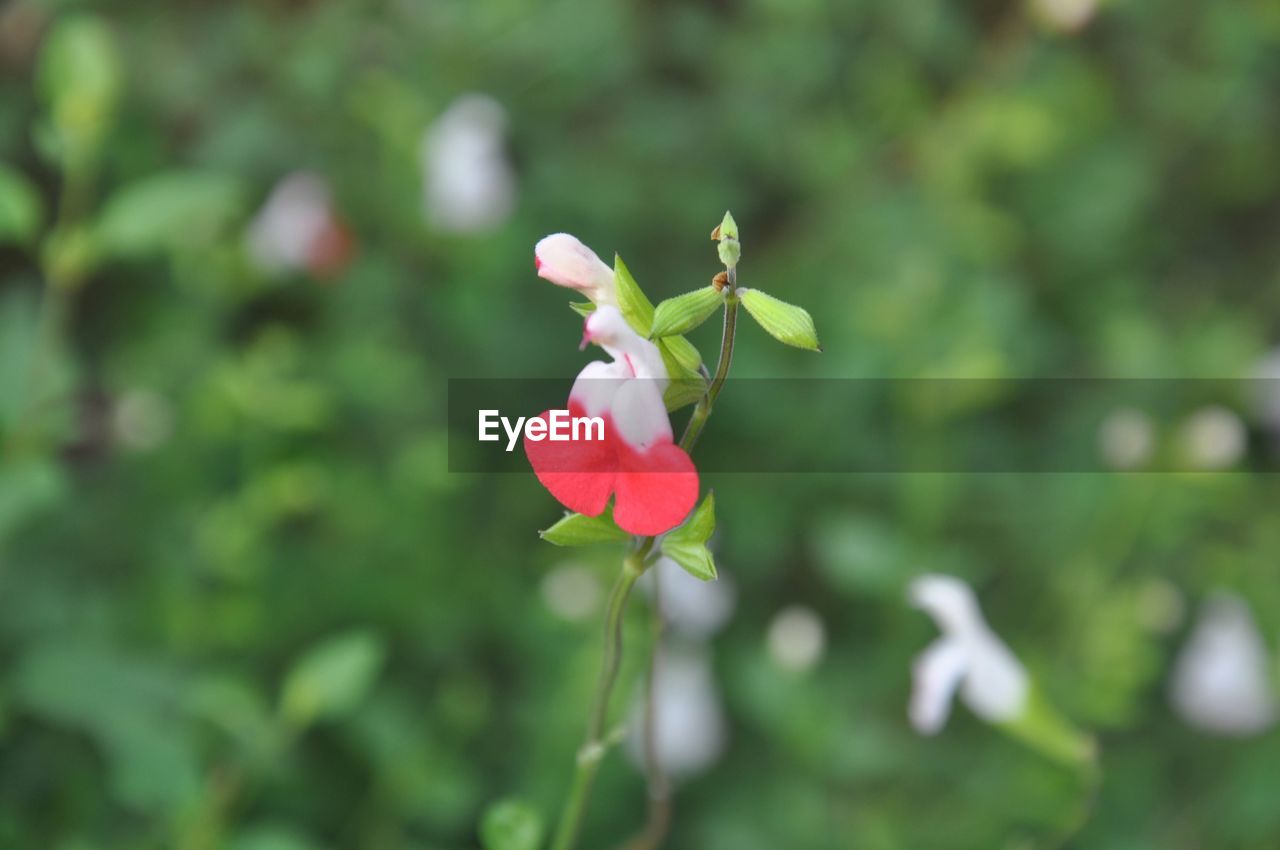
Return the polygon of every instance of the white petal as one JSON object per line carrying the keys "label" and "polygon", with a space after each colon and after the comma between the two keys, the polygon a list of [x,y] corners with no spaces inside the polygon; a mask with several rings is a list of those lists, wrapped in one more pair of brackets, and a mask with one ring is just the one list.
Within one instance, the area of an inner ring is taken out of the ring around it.
{"label": "white petal", "polygon": [[640,451],[646,450],[659,440],[671,440],[673,435],[667,411],[657,381],[633,378],[623,382],[614,395],[610,409],[617,433],[627,444]]}
{"label": "white petal", "polygon": [[1176,662],[1170,695],[1174,707],[1187,722],[1208,731],[1226,735],[1248,735],[1260,733],[1272,725],[1277,717],[1277,702],[1270,678],[1270,662],[1267,649],[1245,602],[1237,597],[1223,594],[1208,601],[1198,622]]}
{"label": "white petal", "polygon": [[585,322],[584,333],[586,339],[602,347],[616,360],[625,363],[632,376],[636,378],[654,380],[660,383],[659,391],[665,390],[668,376],[659,351],[653,343],[639,336],[632,328],[617,308],[607,305],[599,308],[588,316]]}
{"label": "white petal", "polygon": [[986,634],[965,642],[969,665],[969,670],[961,688],[961,697],[974,713],[988,722],[999,723],[1016,719],[1025,708],[1029,686],[1026,670],[1004,643],[984,626]]}
{"label": "white petal", "polygon": [[535,255],[538,266],[538,275],[555,284],[580,291],[599,306],[616,304],[616,280],[613,270],[608,266],[587,246],[571,234],[557,233],[543,238],[535,245]]}
{"label": "white petal", "polygon": [[913,689],[908,712],[911,723],[922,734],[931,735],[937,733],[945,724],[950,712],[952,698],[966,672],[968,661],[965,648],[959,641],[944,637],[934,642],[919,655],[913,665]]}
{"label": "white petal", "polygon": [[944,634],[960,636],[975,635],[985,631],[985,625],[972,590],[966,583],[954,577],[940,574],[926,574],[912,581],[908,590],[908,598],[913,605],[929,614]]}
{"label": "white petal", "polygon": [[629,380],[624,364],[599,361],[592,361],[583,368],[577,377],[569,395],[570,400],[582,405],[588,416],[600,416],[610,411],[615,397],[620,388]]}

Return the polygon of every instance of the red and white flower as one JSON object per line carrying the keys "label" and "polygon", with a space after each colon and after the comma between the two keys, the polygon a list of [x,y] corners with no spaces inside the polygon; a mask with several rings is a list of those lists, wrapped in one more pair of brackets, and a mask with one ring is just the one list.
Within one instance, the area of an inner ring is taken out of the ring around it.
{"label": "red and white flower", "polygon": [[[600,515],[614,497],[614,520],[621,529],[637,535],[658,535],[678,525],[695,505],[699,486],[697,472],[687,453],[675,444],[662,394],[669,380],[657,347],[634,332],[616,307],[603,303],[585,322],[583,343],[599,344],[612,358],[612,362],[593,361],[581,370],[571,390],[568,405],[570,417],[600,417],[604,423],[604,439],[524,441],[525,452],[539,481],[568,509],[590,516]],[[550,425],[549,410],[538,416]]]}
{"label": "red and white flower", "polygon": [[597,305],[616,305],[616,280],[614,271],[597,256],[593,251],[574,236],[564,233],[556,233],[543,238],[535,245],[535,263],[538,275],[554,284],[579,291]]}

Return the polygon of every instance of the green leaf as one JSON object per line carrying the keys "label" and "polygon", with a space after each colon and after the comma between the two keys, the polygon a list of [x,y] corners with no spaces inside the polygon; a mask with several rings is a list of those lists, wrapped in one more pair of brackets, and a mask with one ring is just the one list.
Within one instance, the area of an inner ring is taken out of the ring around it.
{"label": "green leaf", "polygon": [[1039,688],[1032,682],[1024,709],[1018,717],[996,726],[1048,758],[1066,766],[1087,769],[1093,767],[1096,761],[1097,745],[1092,737],[1078,729],[1052,706]]}
{"label": "green leaf", "polygon": [[607,508],[600,516],[592,517],[577,513],[568,513],[551,527],[538,533],[544,540],[558,546],[579,546],[628,540],[630,535],[618,527],[613,520],[611,508]]}
{"label": "green leaf", "polygon": [[212,242],[244,208],[244,195],[239,181],[229,176],[196,171],[175,171],[152,176],[124,187],[108,200],[97,223],[96,241],[103,254],[114,256],[138,256]]}
{"label": "green leaf", "polygon": [[95,151],[110,125],[123,82],[123,70],[117,46],[107,25],[99,17],[83,14],[60,18],[46,39],[39,60],[38,87],[46,102],[59,153],[69,162],[81,162]]}
{"label": "green leaf", "polygon": [[724,298],[714,285],[707,286],[663,301],[657,305],[650,333],[650,338],[660,338],[687,333],[700,325],[723,305]]}
{"label": "green leaf", "polygon": [[705,544],[715,529],[714,494],[710,493],[681,526],[667,533],[662,539],[662,552],[696,578],[705,581],[714,580],[717,575],[713,557]]}
{"label": "green leaf", "polygon": [[347,715],[361,703],[372,688],[384,660],[385,648],[382,641],[370,631],[360,630],[341,634],[326,639],[305,653],[295,664],[286,677],[281,696],[281,706],[284,716],[297,727],[305,726],[316,720],[337,718]]}
{"label": "green leaf", "polygon": [[654,305],[642,291],[620,256],[615,255],[615,272],[617,287],[617,295],[619,310],[635,331],[644,337],[648,337],[653,323]]}
{"label": "green leaf", "polygon": [[595,311],[596,305],[592,302],[571,302],[569,305],[572,310],[585,319]]}
{"label": "green leaf", "polygon": [[25,175],[6,164],[0,162],[0,242],[28,243],[35,235],[40,225],[43,215],[41,200],[37,192]]}
{"label": "green leaf", "polygon": [[543,820],[539,811],[528,803],[517,799],[506,799],[490,805],[483,814],[480,829],[481,843],[485,850],[537,850],[541,845],[544,832]]}
{"label": "green leaf", "polygon": [[776,339],[788,345],[812,351],[821,351],[812,317],[802,308],[784,302],[755,289],[739,288],[738,294],[744,307],[763,329]]}

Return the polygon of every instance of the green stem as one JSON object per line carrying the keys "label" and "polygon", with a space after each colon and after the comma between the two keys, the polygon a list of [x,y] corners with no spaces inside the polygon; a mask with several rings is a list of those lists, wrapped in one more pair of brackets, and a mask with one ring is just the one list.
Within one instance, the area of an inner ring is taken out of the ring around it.
{"label": "green stem", "polygon": [[601,668],[584,743],[578,754],[576,768],[571,786],[552,845],[552,850],[571,850],[576,844],[587,805],[598,769],[607,749],[607,742],[604,735],[610,700],[622,659],[624,614],[632,588],[645,569],[645,559],[653,545],[653,538],[646,538],[639,547],[627,556],[609,599],[604,632],[604,650]]}
{"label": "green stem", "polygon": [[736,267],[731,267],[727,270],[728,280],[720,356],[715,374],[706,392],[698,402],[681,438],[679,446],[687,452],[690,451],[699,438],[721,390],[727,378],[731,365],[736,335],[736,326],[739,301],[736,291]]}

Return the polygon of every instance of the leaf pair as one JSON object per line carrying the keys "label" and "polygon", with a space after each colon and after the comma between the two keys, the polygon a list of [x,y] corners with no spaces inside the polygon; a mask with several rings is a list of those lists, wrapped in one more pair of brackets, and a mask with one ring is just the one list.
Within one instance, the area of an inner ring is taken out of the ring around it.
{"label": "leaf pair", "polygon": [[[714,580],[717,575],[713,557],[705,544],[715,529],[714,494],[709,494],[682,525],[665,534],[661,540],[661,553],[673,560],[693,576],[704,581]],[[601,515],[592,517],[570,512],[549,528],[540,532],[541,538],[557,546],[578,546],[625,541],[631,536],[615,524],[610,509],[606,509]]]}

